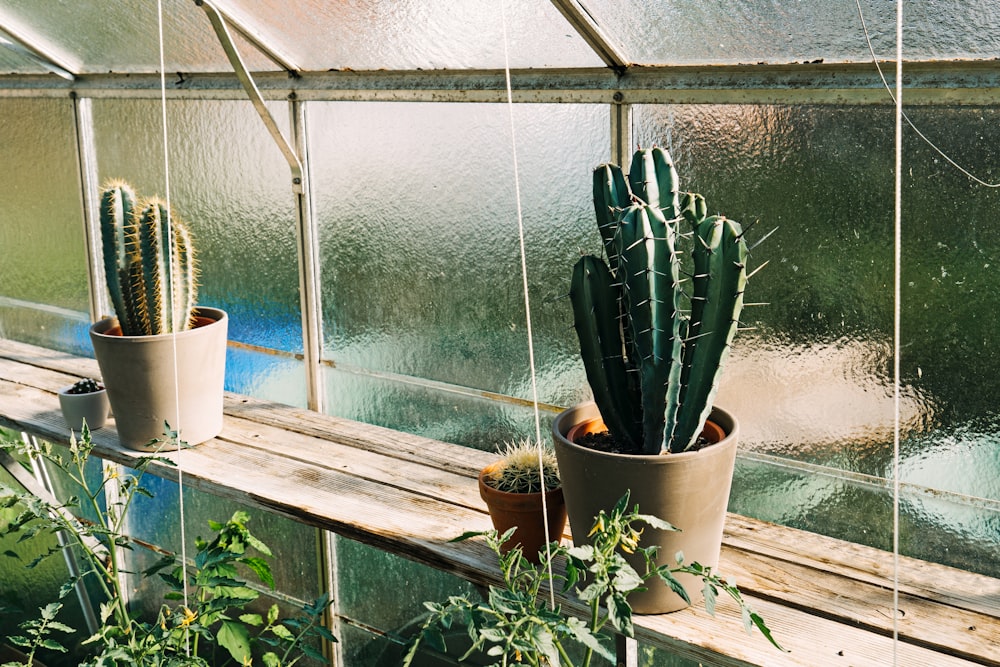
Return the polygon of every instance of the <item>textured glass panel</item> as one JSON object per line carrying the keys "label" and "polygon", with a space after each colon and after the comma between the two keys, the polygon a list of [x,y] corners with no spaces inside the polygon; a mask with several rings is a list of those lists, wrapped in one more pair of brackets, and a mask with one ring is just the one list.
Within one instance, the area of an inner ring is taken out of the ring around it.
{"label": "textured glass panel", "polygon": [[83,227],[72,104],[69,99],[0,99],[0,250],[0,335],[63,349],[78,349],[77,339],[86,332],[88,303]]}
{"label": "textured glass panel", "polygon": [[[184,513],[188,554],[192,558],[196,550],[194,543],[196,537],[210,538],[212,533],[207,521],[225,522],[238,510],[246,511],[251,517],[246,527],[273,550],[274,557],[269,560],[278,591],[307,601],[315,598],[320,593],[318,533],[316,529],[261,509],[252,508],[195,489],[186,485],[184,489]],[[167,480],[149,476],[143,479],[143,485],[153,494],[153,498],[137,496],[130,511],[127,533],[131,536],[177,553],[181,549],[180,508],[177,483]]]}
{"label": "textured glass panel", "polygon": [[[737,465],[729,511],[892,551],[892,488],[845,476],[818,474],[813,470],[740,458]],[[1000,575],[1000,567],[995,556],[1000,543],[1000,507],[949,494],[929,493],[904,487],[901,493],[900,516],[900,550],[902,554],[996,577]]]}
{"label": "textured glass panel", "polygon": [[[269,8],[254,0],[231,0],[228,4],[246,21],[256,26],[267,39],[289,50],[300,66],[309,70],[344,69],[433,69],[502,68],[504,64],[504,31],[499,2],[484,3],[477,0],[367,0],[361,2],[329,2],[322,0],[291,3],[275,3]],[[507,37],[511,67],[566,67],[599,66],[603,64],[568,24],[551,2],[506,2]]]}
{"label": "textured glass panel", "polygon": [[[753,264],[771,263],[750,281],[747,300],[769,304],[748,310],[741,320],[756,329],[738,335],[718,400],[741,419],[743,449],[884,478],[892,476],[893,403],[892,392],[893,243],[892,218],[893,123],[891,110],[824,107],[644,107],[638,111],[638,141],[671,146],[685,188],[703,192],[711,209],[745,222],[761,221],[751,238],[778,227],[778,231],[753,252]],[[901,480],[908,485],[971,497],[969,508],[932,509],[923,494],[913,501],[913,511],[942,531],[996,543],[995,521],[974,508],[995,506],[1000,490],[994,472],[998,462],[1000,418],[994,399],[1000,392],[1000,367],[994,353],[996,313],[1000,308],[993,267],[1000,250],[1000,230],[995,223],[1000,192],[974,184],[910,133],[904,152],[902,320]],[[908,113],[918,127],[957,159],[992,180],[1000,173],[1000,110],[993,108],[918,108]],[[772,497],[776,512],[801,513],[808,500],[829,496],[839,481],[805,477],[810,487],[785,501]],[[843,536],[861,542],[861,535],[848,532],[877,522],[845,500]],[[833,530],[838,522],[825,516],[807,528]]]}
{"label": "textured glass panel", "polygon": [[[524,438],[535,432],[533,409],[529,406],[502,402],[476,396],[474,392],[460,392],[401,378],[394,379],[338,370],[326,370],[325,377],[329,414],[484,450],[491,450],[508,441]],[[547,433],[553,415],[542,412],[543,435]]]}
{"label": "textured glass panel", "polygon": [[[77,1],[61,2],[30,0],[4,0],[3,14],[9,25],[28,41],[58,58],[73,72],[97,74],[111,72],[141,73],[160,71],[157,3],[144,0],[118,0],[114,3]],[[164,29],[164,59],[167,72],[230,71],[229,63],[205,12],[188,0],[163,0]],[[251,70],[273,70],[277,67],[244,41],[236,32],[231,30],[241,54]]]}
{"label": "textured glass panel", "polygon": [[[343,538],[337,538],[340,598],[339,613],[348,618],[363,621],[364,625],[386,632],[397,638],[409,636],[425,618],[424,600],[444,601],[450,595],[476,596],[475,586],[456,577]],[[370,635],[348,634],[344,648],[346,665],[363,666],[382,665],[395,667],[401,663],[397,645],[391,645],[385,640],[377,641]],[[351,627],[343,623],[342,628]]]}
{"label": "textured glass panel", "polygon": [[[288,167],[249,102],[205,101],[168,101],[168,120],[171,202],[178,216],[189,222],[198,252],[201,283],[199,302],[225,309],[230,315],[229,336],[232,340],[292,351],[301,351],[294,204]],[[163,146],[159,100],[94,100],[94,112],[100,178],[125,177],[142,195],[164,194]],[[269,108],[279,122],[287,120],[286,108],[277,102]]]}
{"label": "textured glass panel", "polygon": [[[338,363],[425,378],[528,398],[530,391],[508,111],[506,105],[365,103],[317,103],[309,106],[317,215],[320,219],[326,353]],[[581,388],[576,378],[567,383],[567,370],[578,366],[567,293],[572,264],[591,233],[590,169],[608,156],[607,108],[592,106],[516,105],[514,110],[540,393],[543,402],[575,400]]]}
{"label": "textured glass panel", "polygon": [[[622,47],[632,61],[642,64],[691,64],[782,63],[824,60],[828,62],[869,61],[870,57],[855,2],[751,0],[652,0],[624,5],[616,0],[592,0],[586,4],[592,15]],[[906,59],[994,58],[1000,48],[1000,5],[992,0],[917,0],[904,3],[904,52]],[[895,3],[887,0],[862,0],[861,5],[875,51],[883,59],[895,55]]]}
{"label": "textured glass panel", "polygon": [[231,345],[228,350],[226,365],[227,370],[226,387],[227,391],[253,396],[260,399],[273,401],[298,407],[307,407],[305,368],[303,362],[297,359],[259,351],[243,349]]}

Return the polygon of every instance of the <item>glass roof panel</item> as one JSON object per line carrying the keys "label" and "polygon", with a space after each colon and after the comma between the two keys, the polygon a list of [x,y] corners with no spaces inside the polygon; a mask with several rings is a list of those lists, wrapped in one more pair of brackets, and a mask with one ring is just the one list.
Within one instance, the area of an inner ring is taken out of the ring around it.
{"label": "glass roof panel", "polygon": [[[586,0],[589,11],[634,63],[648,65],[685,64],[736,64],[810,62],[855,62],[871,60],[856,2],[767,0],[648,0],[626,4],[616,0]],[[995,58],[1000,50],[1000,4],[994,0],[913,0],[904,5],[904,57],[909,60]],[[878,58],[892,59],[895,55],[895,3],[888,0],[861,0],[861,8]]]}
{"label": "glass roof panel", "polygon": [[[482,2],[478,0],[355,0],[336,2],[321,0],[290,2],[286,0],[226,0],[217,4],[240,20],[252,23],[270,41],[284,46],[304,70],[349,69],[459,69],[502,68],[504,64],[503,24],[499,2]],[[548,0],[534,0],[530,2],[507,2],[507,29],[511,66],[515,68],[538,67],[599,67],[604,65]]]}
{"label": "glass roof panel", "polygon": [[[159,58],[156,4],[147,0],[117,0],[110,9],[107,4],[76,0],[68,2],[53,0],[1,0],[0,5],[0,21],[23,37],[45,48],[55,45],[74,73],[147,73],[159,71]],[[210,72],[231,70],[206,14],[190,0],[163,0],[166,69],[170,72]],[[276,66],[234,33],[238,48],[251,70],[276,70]],[[19,71],[38,72],[36,65]]]}
{"label": "glass roof panel", "polygon": [[0,33],[0,74],[44,74],[47,70],[28,57],[6,47],[4,37]]}

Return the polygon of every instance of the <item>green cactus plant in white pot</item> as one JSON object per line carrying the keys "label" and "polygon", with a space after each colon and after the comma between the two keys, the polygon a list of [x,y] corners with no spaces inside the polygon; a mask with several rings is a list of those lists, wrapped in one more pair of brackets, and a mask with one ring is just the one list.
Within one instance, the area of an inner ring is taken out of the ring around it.
{"label": "green cactus plant in white pot", "polygon": [[[574,266],[570,294],[581,353],[595,402],[570,407],[553,421],[553,435],[574,539],[585,537],[593,516],[610,509],[627,490],[643,511],[664,518],[680,531],[651,530],[660,565],[673,565],[678,557],[713,568],[717,565],[735,459],[738,424],[730,414],[712,406],[721,370],[737,327],[743,303],[748,250],[740,224],[720,216],[708,216],[703,196],[679,191],[676,171],[668,153],[657,147],[636,151],[627,176],[617,165],[600,165],[593,174],[595,212],[606,258],[585,255]],[[632,607],[639,613],[661,613],[685,607],[688,602],[663,586],[636,594]],[[586,432],[608,432],[601,447],[587,446]],[[694,580],[684,582],[693,598],[698,589]]]}
{"label": "green cactus plant in white pot", "polygon": [[167,424],[179,431],[181,439],[192,445],[211,439],[221,431],[223,420],[223,394],[228,317],[224,310],[195,306],[198,286],[193,241],[185,223],[156,198],[141,200],[127,183],[116,179],[104,187],[99,205],[105,279],[117,317],[103,319],[90,327],[90,336],[114,414],[120,443],[129,448],[146,451],[156,448]]}

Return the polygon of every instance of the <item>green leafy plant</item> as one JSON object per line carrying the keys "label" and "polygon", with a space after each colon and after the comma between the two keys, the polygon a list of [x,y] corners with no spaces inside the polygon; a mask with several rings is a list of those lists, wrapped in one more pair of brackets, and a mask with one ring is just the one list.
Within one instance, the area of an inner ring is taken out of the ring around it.
{"label": "green leafy plant", "polygon": [[105,276],[112,302],[124,336],[134,336],[178,332],[189,328],[197,294],[197,275],[192,237],[186,225],[168,210],[164,202],[154,198],[141,200],[126,182],[115,179],[106,185],[101,195],[100,218]]}
{"label": "green leafy plant", "polygon": [[[60,601],[73,592],[79,580],[100,590],[100,629],[82,643],[89,653],[81,664],[87,667],[138,665],[157,666],[251,664],[256,655],[265,667],[289,667],[308,655],[322,660],[322,653],[314,645],[314,640],[336,641],[322,623],[329,601],[327,595],[306,606],[298,617],[282,619],[275,603],[262,615],[248,609],[261,595],[241,576],[241,571],[250,571],[260,584],[273,588],[269,548],[246,528],[250,516],[239,510],[226,522],[209,522],[215,537],[196,540],[197,554],[187,568],[169,553],[141,575],[161,578],[170,589],[154,621],[145,619],[128,607],[122,587],[121,551],[134,548],[125,531],[125,521],[137,496],[153,496],[141,483],[151,461],[170,462],[154,456],[141,457],[131,472],[121,474],[115,466],[105,466],[99,483],[91,483],[86,468],[93,446],[88,428],[84,426],[79,442],[73,437],[66,453],[45,442],[34,452],[21,443],[3,443],[3,448],[22,457],[37,456],[58,466],[81,493],[61,505],[12,488],[0,487],[0,507],[24,507],[16,519],[0,529],[0,535],[18,535],[19,540],[62,533],[82,558],[79,578],[72,578],[59,590]],[[74,630],[54,619],[63,605],[57,601],[43,608],[40,619],[24,622],[15,641],[33,657],[38,649],[66,651],[53,633]],[[63,550],[58,546],[26,565],[30,568]],[[83,508],[97,520],[86,521],[75,516]],[[178,437],[168,430],[168,440]]]}
{"label": "green leafy plant", "polygon": [[[628,595],[660,581],[690,603],[689,596],[675,575],[688,574],[702,579],[705,607],[713,616],[720,591],[738,603],[747,633],[755,627],[777,648],[782,649],[761,617],[745,601],[736,585],[699,563],[683,564],[683,554],[677,554],[674,566],[655,565],[655,547],[640,547],[643,526],[672,531],[672,525],[653,516],[638,513],[638,506],[629,510],[629,493],[625,494],[610,513],[599,512],[586,546],[568,547],[553,543],[551,551],[541,551],[539,565],[530,564],[518,546],[505,553],[501,547],[514,531],[499,536],[496,531],[465,533],[455,541],[481,536],[499,559],[502,586],[491,586],[485,600],[473,600],[464,596],[451,596],[445,603],[425,602],[429,615],[419,632],[415,635],[403,664],[409,667],[423,645],[441,652],[446,652],[445,633],[458,625],[465,625],[472,646],[459,658],[460,662],[479,652],[496,659],[493,665],[589,666],[595,653],[614,663],[612,630],[630,637],[635,635]],[[544,594],[550,574],[565,594],[572,590],[589,611],[584,620],[563,612],[560,605],[551,606]],[[624,553],[640,552],[644,557],[645,569],[640,573],[627,563]],[[574,645],[582,649],[582,656],[574,662]]]}
{"label": "green leafy plant", "polygon": [[[635,152],[627,178],[616,164],[599,165],[593,176],[595,213],[607,260],[590,254],[581,258],[574,267],[570,294],[583,362],[598,407],[610,433],[625,452],[646,454],[685,451],[695,446],[711,408],[720,373],[739,322],[746,280],[747,247],[740,224],[721,216],[707,216],[707,206],[702,195],[679,192],[677,174],[668,152],[656,147]],[[682,247],[686,242],[690,247],[690,263],[682,263]]]}
{"label": "green leafy plant", "polygon": [[[540,447],[529,440],[508,444],[501,453],[501,458],[485,478],[485,482],[495,489],[510,493],[535,493],[545,490],[557,489],[560,483],[556,458],[553,450],[548,447]],[[542,472],[539,474],[540,462]]]}
{"label": "green leafy plant", "polygon": [[[56,620],[58,614],[63,607],[62,603],[52,602],[41,608],[39,618],[25,621],[18,628],[23,634],[10,635],[7,639],[11,643],[28,651],[25,664],[32,665],[37,651],[43,649],[60,652],[66,652],[66,648],[57,640],[53,638],[56,632],[70,634],[76,630]],[[0,667],[21,667],[21,663],[15,662],[5,662]]]}

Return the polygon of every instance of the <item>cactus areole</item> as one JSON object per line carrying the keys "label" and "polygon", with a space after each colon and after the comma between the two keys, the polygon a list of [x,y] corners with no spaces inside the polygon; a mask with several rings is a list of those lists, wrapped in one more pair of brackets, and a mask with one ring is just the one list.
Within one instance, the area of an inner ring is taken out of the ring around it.
{"label": "cactus areole", "polygon": [[695,449],[712,405],[722,367],[738,325],[746,280],[747,247],[740,224],[721,216],[708,216],[703,196],[679,191],[677,174],[668,152],[656,147],[635,152],[628,175],[614,164],[601,165],[593,173],[594,207],[606,259],[592,255],[582,257],[573,268],[570,296],[585,370],[603,420],[621,451],[636,454],[678,453]]}

